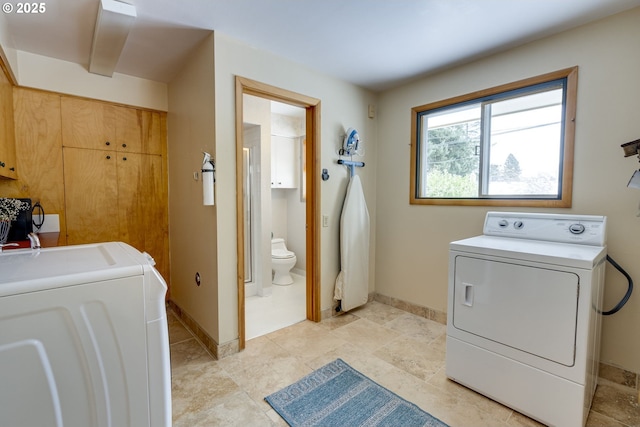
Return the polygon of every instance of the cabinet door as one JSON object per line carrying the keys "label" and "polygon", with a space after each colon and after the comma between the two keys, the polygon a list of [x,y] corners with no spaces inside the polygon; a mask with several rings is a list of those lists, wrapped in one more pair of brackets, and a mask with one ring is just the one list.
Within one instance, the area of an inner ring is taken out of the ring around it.
{"label": "cabinet door", "polygon": [[61,112],[62,126],[63,146],[70,147],[110,150],[116,150],[117,139],[116,134],[116,112],[118,107],[101,102],[62,96],[61,101]]}
{"label": "cabinet door", "polygon": [[69,245],[119,240],[119,221],[117,189],[116,151],[93,150],[64,147],[63,151],[64,165],[65,201],[67,228],[67,242]]}
{"label": "cabinet door", "polygon": [[13,86],[0,66],[0,177],[15,179],[18,177],[17,172],[14,129],[13,102]]}
{"label": "cabinet door", "polygon": [[142,123],[143,111],[138,109],[114,106],[114,110],[116,119],[116,145],[115,149],[120,152],[129,152],[138,153],[143,152],[142,147]]}
{"label": "cabinet door", "polygon": [[145,230],[145,250],[156,260],[156,267],[163,277],[167,280],[169,279],[168,232],[168,213],[167,192],[163,172],[163,160],[161,156],[157,155],[143,155],[143,167],[145,174],[145,181],[144,192],[145,203],[144,207],[145,221],[143,222]]}
{"label": "cabinet door", "polygon": [[142,152],[149,154],[164,155],[164,149],[163,144],[165,144],[166,138],[166,113],[147,111],[141,111],[142,119]]}
{"label": "cabinet door", "polygon": [[119,229],[119,240],[129,244],[141,251],[145,251],[145,222],[148,220],[145,217],[146,192],[147,180],[145,175],[143,154],[135,153],[117,153],[117,191],[118,207]]}
{"label": "cabinet door", "polygon": [[146,251],[155,259],[157,268],[164,277],[168,277],[168,245],[165,249],[165,244],[168,240],[168,227],[166,191],[163,190],[162,157],[158,155],[151,155],[136,153],[117,153],[117,172],[119,231],[119,240],[126,242],[141,251]]}
{"label": "cabinet door", "polygon": [[34,201],[39,201],[48,214],[59,213],[61,235],[58,242],[65,245],[66,239],[64,231],[66,226],[65,217],[63,159],[61,138],[60,109],[60,96],[53,93],[37,90],[14,87],[14,108],[16,147],[16,156],[20,166],[20,177],[15,183],[18,190],[14,196],[29,197]]}
{"label": "cabinet door", "polygon": [[297,159],[296,138],[273,136],[272,139],[271,151],[272,165],[271,163],[272,188],[297,188]]}

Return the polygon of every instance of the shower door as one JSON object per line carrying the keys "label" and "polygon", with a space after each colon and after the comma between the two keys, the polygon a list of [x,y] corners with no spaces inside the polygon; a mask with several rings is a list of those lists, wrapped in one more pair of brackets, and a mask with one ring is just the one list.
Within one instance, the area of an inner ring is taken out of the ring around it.
{"label": "shower door", "polygon": [[243,228],[244,232],[244,283],[251,283],[253,280],[253,244],[252,221],[252,192],[251,177],[252,173],[251,162],[251,148],[243,148],[243,198],[244,220]]}

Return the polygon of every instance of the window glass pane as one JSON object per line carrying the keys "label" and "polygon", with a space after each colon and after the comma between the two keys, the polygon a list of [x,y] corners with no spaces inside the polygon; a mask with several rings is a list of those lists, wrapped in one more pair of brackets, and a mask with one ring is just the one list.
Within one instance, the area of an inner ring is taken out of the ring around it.
{"label": "window glass pane", "polygon": [[418,192],[420,197],[457,198],[478,197],[479,158],[481,113],[481,105],[477,103],[471,105],[440,111],[431,112],[421,117],[421,157],[426,160],[421,164],[422,170],[419,175]]}
{"label": "window glass pane", "polygon": [[412,108],[410,204],[435,205],[571,207],[577,83],[578,67],[573,67],[419,106]]}
{"label": "window glass pane", "polygon": [[490,103],[490,135],[488,150],[489,168],[485,196],[520,196],[555,197],[559,195],[559,175],[562,141],[563,90],[560,88],[507,100]]}

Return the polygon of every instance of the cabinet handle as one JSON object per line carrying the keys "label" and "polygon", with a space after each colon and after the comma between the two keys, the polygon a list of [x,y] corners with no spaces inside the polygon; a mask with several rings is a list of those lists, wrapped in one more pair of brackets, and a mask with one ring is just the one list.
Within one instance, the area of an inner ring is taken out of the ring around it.
{"label": "cabinet handle", "polygon": [[123,157],[123,161],[126,161],[128,159],[125,157]]}
{"label": "cabinet handle", "polygon": [[108,141],[107,140],[105,144],[108,146],[110,145],[110,142]]}
{"label": "cabinet handle", "polygon": [[111,157],[112,156],[108,155],[107,154],[106,159],[111,159]]}
{"label": "cabinet handle", "polygon": [[126,148],[127,144],[126,146],[126,143],[123,143],[122,146],[124,148]]}
{"label": "cabinet handle", "polygon": [[15,171],[15,167],[11,167],[10,170],[11,171]]}
{"label": "cabinet handle", "polygon": [[0,161],[0,167],[5,167],[5,162]]}

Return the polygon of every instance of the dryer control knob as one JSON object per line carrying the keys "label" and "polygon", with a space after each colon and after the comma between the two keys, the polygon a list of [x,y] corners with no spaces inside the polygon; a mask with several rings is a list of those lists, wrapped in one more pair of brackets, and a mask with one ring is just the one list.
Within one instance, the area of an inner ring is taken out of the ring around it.
{"label": "dryer control knob", "polygon": [[585,226],[582,224],[577,223],[569,226],[569,231],[573,234],[580,234],[584,232],[585,230]]}
{"label": "dryer control knob", "polygon": [[522,229],[524,227],[524,223],[521,221],[515,221],[514,224],[514,228],[517,229]]}
{"label": "dryer control knob", "polygon": [[498,224],[501,228],[507,227],[508,225],[508,221],[504,219],[503,219],[499,221]]}

